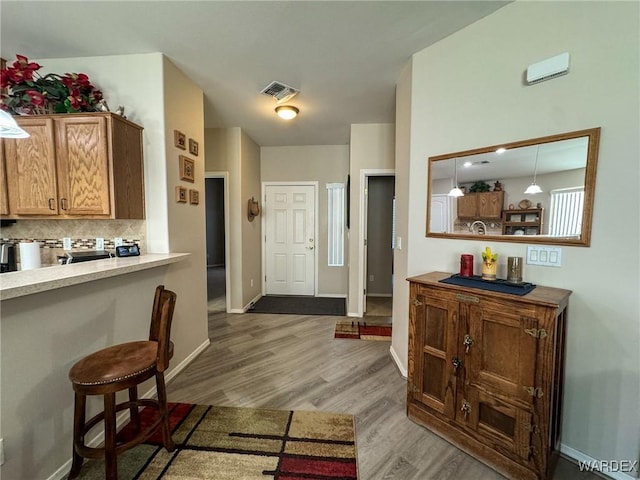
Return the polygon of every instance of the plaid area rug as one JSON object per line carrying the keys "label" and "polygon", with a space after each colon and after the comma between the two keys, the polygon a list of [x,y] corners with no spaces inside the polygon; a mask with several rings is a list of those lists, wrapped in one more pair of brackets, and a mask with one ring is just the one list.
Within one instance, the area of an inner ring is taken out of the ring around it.
{"label": "plaid area rug", "polygon": [[336,321],[334,338],[359,339],[363,340],[386,341],[391,341],[392,331],[392,325],[387,323],[355,322],[351,321]]}
{"label": "plaid area rug", "polygon": [[[118,457],[118,480],[139,479],[187,480],[192,479],[241,480],[300,480],[304,479],[327,480],[356,480],[357,474],[354,420],[352,415],[321,412],[293,411],[223,407],[178,403],[170,405],[170,423],[176,450],[169,453],[161,445],[160,431],[146,443],[129,450]],[[100,460],[85,461],[79,478],[85,480],[104,479],[104,462]],[[143,424],[152,422],[156,412],[145,407],[141,413]],[[127,424],[119,434],[123,440],[129,437],[133,427]]]}

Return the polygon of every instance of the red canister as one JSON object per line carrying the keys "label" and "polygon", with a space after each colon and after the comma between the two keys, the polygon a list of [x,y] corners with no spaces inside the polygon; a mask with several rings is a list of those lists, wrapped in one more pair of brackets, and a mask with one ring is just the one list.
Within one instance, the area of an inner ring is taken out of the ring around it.
{"label": "red canister", "polygon": [[462,254],[460,261],[460,276],[469,277],[473,277],[473,266],[474,264],[473,255],[469,254]]}

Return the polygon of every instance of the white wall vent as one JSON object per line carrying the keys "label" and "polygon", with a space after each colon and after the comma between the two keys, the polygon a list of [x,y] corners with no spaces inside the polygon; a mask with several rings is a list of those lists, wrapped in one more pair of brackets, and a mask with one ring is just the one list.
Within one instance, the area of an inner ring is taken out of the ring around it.
{"label": "white wall vent", "polygon": [[569,53],[562,53],[562,54],[555,56],[529,66],[526,72],[526,81],[528,85],[531,85],[567,74],[569,69],[569,61],[570,57]]}
{"label": "white wall vent", "polygon": [[259,93],[274,97],[278,101],[284,101],[288,100],[298,94],[299,90],[295,88],[278,81],[273,81],[263,89]]}

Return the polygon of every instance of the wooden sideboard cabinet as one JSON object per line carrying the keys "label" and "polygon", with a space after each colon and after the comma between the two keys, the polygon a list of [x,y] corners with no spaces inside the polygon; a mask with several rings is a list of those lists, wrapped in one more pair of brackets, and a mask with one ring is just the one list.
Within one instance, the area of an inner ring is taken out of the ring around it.
{"label": "wooden sideboard cabinet", "polygon": [[510,478],[519,479],[550,479],[559,452],[564,362],[565,329],[570,291],[540,286],[523,296],[445,284],[438,281],[451,275],[443,272],[434,272],[410,278],[410,301],[407,409],[409,418],[433,431],[466,452]]}
{"label": "wooden sideboard cabinet", "polygon": [[31,137],[23,139],[3,139],[2,144],[6,186],[0,196],[8,199],[3,218],[80,218],[133,219],[144,219],[144,192],[142,138],[142,127],[112,113],[89,113],[84,114],[42,115],[16,118],[19,125],[30,133]]}
{"label": "wooden sideboard cabinet", "polygon": [[457,199],[457,216],[460,218],[475,219],[500,219],[502,214],[504,199],[504,191],[499,191],[495,192],[468,193]]}

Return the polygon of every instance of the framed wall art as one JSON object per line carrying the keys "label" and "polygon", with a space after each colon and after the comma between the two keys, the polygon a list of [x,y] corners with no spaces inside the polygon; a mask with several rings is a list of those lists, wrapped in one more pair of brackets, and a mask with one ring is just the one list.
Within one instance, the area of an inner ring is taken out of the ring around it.
{"label": "framed wall art", "polygon": [[199,204],[199,191],[194,189],[189,189],[189,200],[190,204],[197,205]]}
{"label": "framed wall art", "polygon": [[184,187],[180,186],[176,186],[175,190],[176,192],[176,202],[181,203],[186,203],[187,201],[187,189]]}
{"label": "framed wall art", "polygon": [[195,175],[194,160],[180,154],[179,159],[179,165],[180,179],[193,183],[195,180]]}
{"label": "framed wall art", "polygon": [[197,142],[191,138],[189,138],[188,145],[189,149],[189,153],[195,156],[198,156],[198,142]]}
{"label": "framed wall art", "polygon": [[174,146],[183,150],[186,150],[186,135],[178,130],[174,130]]}

